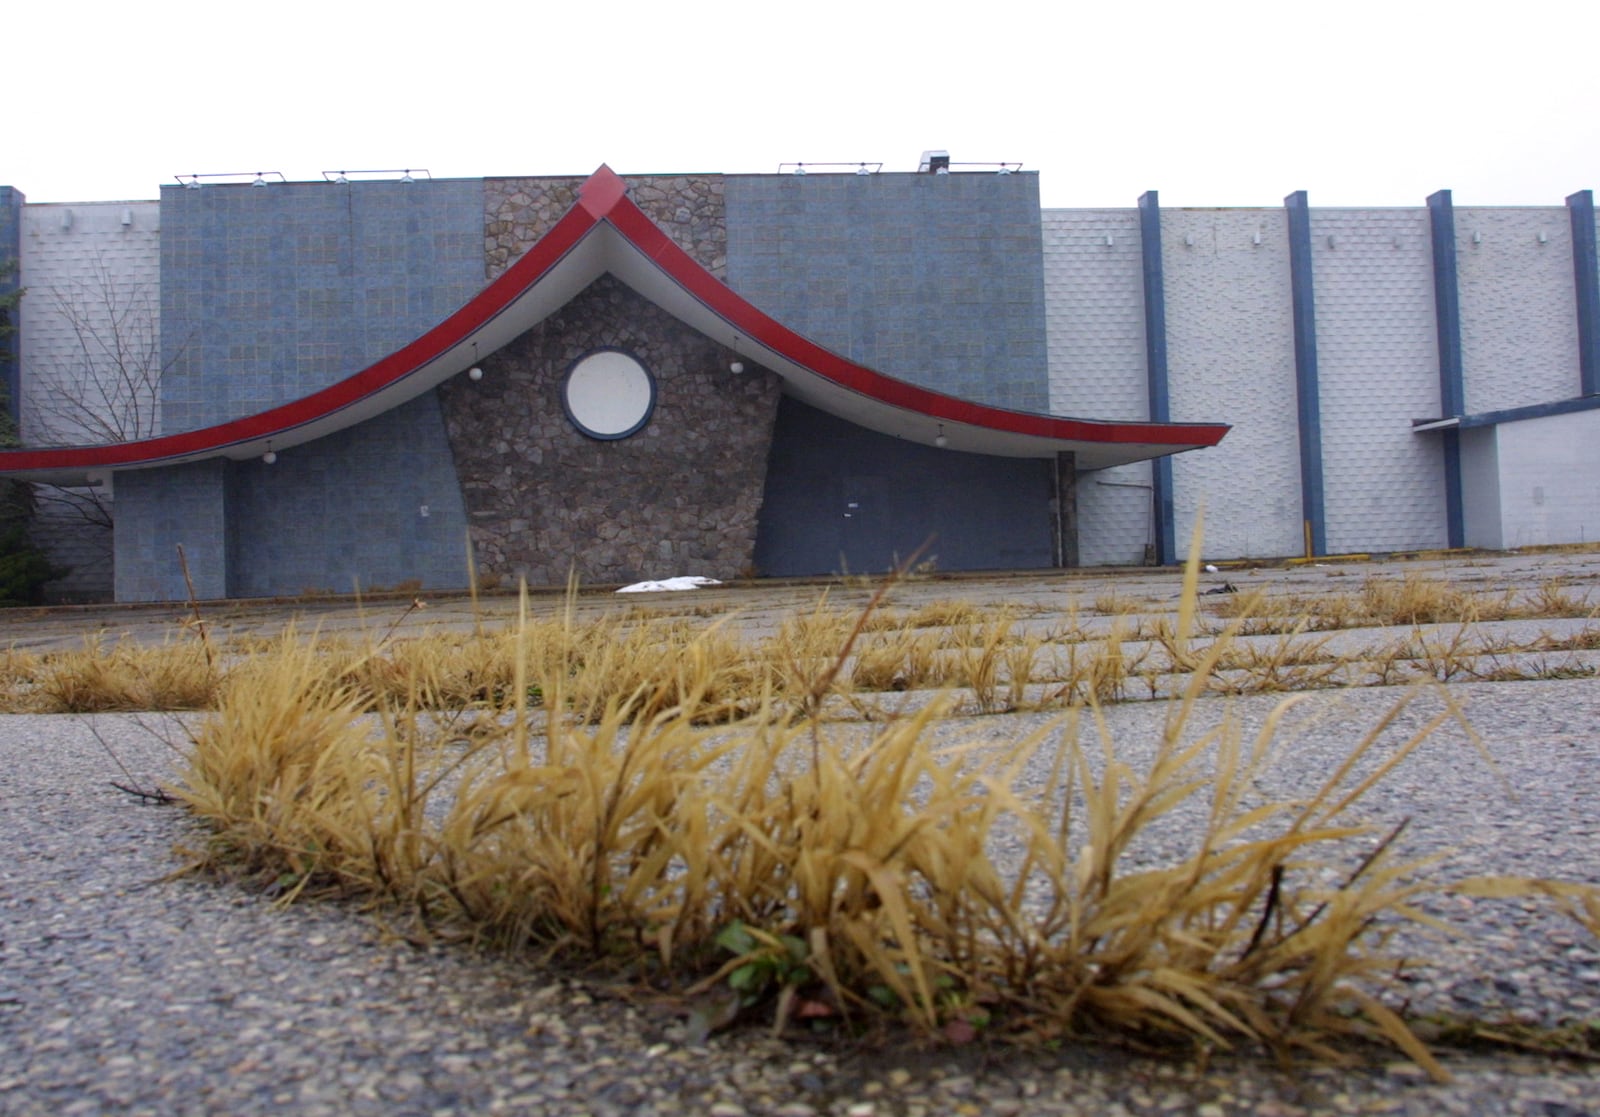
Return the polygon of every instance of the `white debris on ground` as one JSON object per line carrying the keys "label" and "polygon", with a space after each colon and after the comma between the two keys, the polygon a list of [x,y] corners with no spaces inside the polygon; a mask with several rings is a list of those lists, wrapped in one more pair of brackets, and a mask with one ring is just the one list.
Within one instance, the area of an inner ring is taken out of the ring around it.
{"label": "white debris on ground", "polygon": [[615,592],[620,593],[649,592],[691,590],[704,586],[721,585],[719,580],[701,576],[680,576],[662,580],[641,582],[622,587]]}

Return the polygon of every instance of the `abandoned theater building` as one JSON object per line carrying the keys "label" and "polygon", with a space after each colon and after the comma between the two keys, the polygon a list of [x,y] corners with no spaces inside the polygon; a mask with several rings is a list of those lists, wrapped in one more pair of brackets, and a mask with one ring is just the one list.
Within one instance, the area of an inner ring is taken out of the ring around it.
{"label": "abandoned theater building", "polygon": [[691,573],[721,578],[881,572],[917,552],[944,571],[1178,562],[1201,516],[1207,556],[1223,558],[1585,542],[1600,526],[1600,281],[1592,191],[1541,207],[1458,207],[1445,189],[1412,208],[1312,208],[1304,191],[1271,208],[1165,209],[1153,190],[1126,209],[1040,209],[1038,176],[1013,165],[961,165],[934,151],[916,173],[797,165],[776,173],[432,179],[420,172],[329,173],[310,183],[269,176],[182,176],[154,201],[28,204],[20,188],[0,187],[0,284],[23,288],[5,373],[24,445],[0,453],[0,473],[45,485],[36,536],[71,571],[56,588],[60,597],[172,600],[185,596],[179,545],[200,598],[249,597],[399,585],[464,588],[470,571],[537,584],[608,584]]}

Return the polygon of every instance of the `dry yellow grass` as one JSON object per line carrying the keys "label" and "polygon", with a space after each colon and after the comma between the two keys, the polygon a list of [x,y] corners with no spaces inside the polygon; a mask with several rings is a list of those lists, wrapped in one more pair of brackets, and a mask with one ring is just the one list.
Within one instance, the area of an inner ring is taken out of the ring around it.
{"label": "dry yellow grass", "polygon": [[1315,631],[1356,628],[1472,623],[1503,620],[1566,617],[1592,617],[1596,610],[1570,592],[1565,582],[1554,578],[1521,595],[1512,590],[1473,590],[1411,571],[1400,578],[1369,576],[1356,593],[1268,595],[1261,590],[1222,598],[1209,607],[1216,616],[1243,619],[1242,634],[1279,633],[1299,629]]}
{"label": "dry yellow grass", "polygon": [[[1194,565],[1166,646],[1189,675],[1150,764],[1133,768],[1098,716],[1098,701],[1121,694],[1129,676],[1119,628],[1056,694],[1068,709],[1062,746],[1045,729],[1001,749],[938,746],[933,729],[947,707],[937,701],[868,731],[848,733],[822,717],[826,697],[905,675],[913,654],[951,664],[963,682],[997,708],[1034,674],[1039,647],[995,621],[959,650],[937,647],[937,632],[906,627],[872,631],[870,609],[849,625],[822,611],[795,620],[781,649],[742,658],[719,627],[696,631],[648,618],[625,625],[527,621],[478,650],[373,648],[355,658],[298,640],[237,667],[195,743],[181,794],[213,835],[202,860],[240,868],[291,895],[334,888],[398,906],[431,930],[622,972],[690,997],[733,997],[735,1009],[769,1011],[780,1030],[796,1011],[843,1025],[886,1015],[929,1033],[982,1027],[999,1036],[1037,1039],[1107,1031],[1140,1042],[1261,1043],[1284,1057],[1341,1058],[1347,1037],[1381,1038],[1440,1076],[1445,1072],[1380,997],[1393,966],[1386,935],[1419,916],[1417,898],[1444,887],[1437,867],[1405,859],[1395,836],[1351,821],[1352,808],[1454,711],[1452,707],[1380,757],[1374,745],[1407,703],[1353,744],[1348,759],[1302,800],[1262,802],[1255,790],[1290,698],[1252,741],[1230,723],[1201,732],[1191,714],[1235,648],[1231,632],[1200,642]],[[1165,864],[1134,864],[1125,854],[1147,830],[1197,801],[1208,819]],[[1592,924],[1600,906],[1593,889],[1553,881],[1461,883],[1486,894],[1544,895]],[[430,711],[442,696],[465,694],[479,716],[441,719]],[[479,680],[469,692],[427,674],[456,655],[468,666],[439,671]],[[1097,724],[1099,747],[1080,747],[1077,723]],[[1031,792],[1020,776],[1031,764],[1049,773]]]}
{"label": "dry yellow grass", "polygon": [[109,711],[184,710],[208,708],[214,704],[222,673],[214,664],[211,650],[201,641],[191,640],[151,647],[99,638],[87,640],[81,651],[52,654],[33,661],[31,687],[20,705],[41,712],[87,713]]}

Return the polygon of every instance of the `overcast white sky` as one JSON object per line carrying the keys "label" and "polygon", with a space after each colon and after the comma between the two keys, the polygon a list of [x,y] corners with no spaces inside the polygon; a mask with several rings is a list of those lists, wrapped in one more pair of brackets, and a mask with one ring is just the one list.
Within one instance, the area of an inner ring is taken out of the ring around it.
{"label": "overcast white sky", "polygon": [[1313,205],[1419,205],[1434,189],[1453,188],[1457,204],[1558,204],[1575,189],[1600,188],[1600,83],[1595,79],[1600,3],[1318,0],[1109,3],[768,2],[593,0],[509,3],[457,0],[420,5],[284,0],[255,4],[184,0],[138,5],[92,1],[55,7],[34,2],[3,17],[7,109],[0,127],[0,179],[36,202],[151,198],[178,173],[269,170],[308,180],[329,169],[421,167],[438,177],[589,173],[604,161],[620,172],[774,172],[782,162],[881,161],[887,171],[913,170],[923,148],[947,148],[955,161],[1013,161],[1040,173],[1044,205],[1131,206],[1145,189],[1159,189],[1164,206],[1277,205],[1291,190],[1308,189]]}

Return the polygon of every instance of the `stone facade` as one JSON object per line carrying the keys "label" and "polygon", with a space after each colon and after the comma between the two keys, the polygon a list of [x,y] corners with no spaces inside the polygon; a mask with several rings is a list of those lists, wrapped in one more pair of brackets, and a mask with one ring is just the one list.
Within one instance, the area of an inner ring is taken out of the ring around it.
{"label": "stone facade", "polygon": [[[780,381],[747,361],[743,376],[730,373],[731,354],[606,275],[552,317],[482,362],[485,375],[479,383],[457,377],[439,389],[480,572],[539,585],[562,584],[571,567],[585,583],[617,583],[685,574],[730,578],[751,567]],[[575,360],[601,346],[627,350],[656,378],[656,407],[647,425],[634,436],[614,441],[596,441],[579,433],[565,416],[559,396],[565,374]]]}
{"label": "stone facade", "polygon": [[[630,199],[683,249],[721,280],[725,277],[727,236],[722,177],[714,175],[624,177]],[[486,279],[494,280],[545,234],[576,202],[585,177],[488,179],[484,181]]]}

